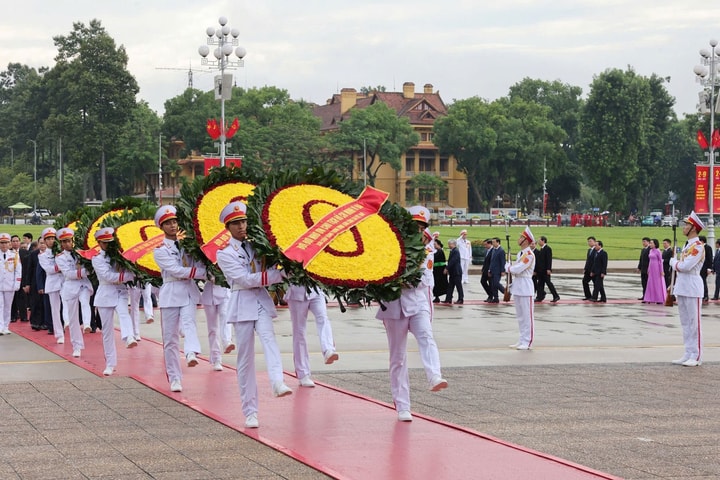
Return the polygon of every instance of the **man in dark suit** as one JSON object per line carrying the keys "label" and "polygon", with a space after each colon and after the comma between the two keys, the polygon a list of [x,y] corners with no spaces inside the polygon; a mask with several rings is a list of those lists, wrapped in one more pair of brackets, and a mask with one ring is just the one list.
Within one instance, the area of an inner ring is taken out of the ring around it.
{"label": "man in dark suit", "polygon": [[496,237],[492,239],[493,247],[489,272],[491,279],[491,295],[492,297],[489,303],[499,303],[499,292],[504,293],[505,289],[501,283],[501,279],[505,269],[506,258],[505,253],[502,247],[500,238]]}
{"label": "man in dark suit", "polygon": [[642,300],[644,298],[648,280],[648,270],[650,259],[649,260],[650,246],[650,239],[647,237],[643,237],[642,242],[643,248],[641,249],[637,272],[640,273],[641,278],[642,292],[642,296],[637,300]]}
{"label": "man in dark suit", "polygon": [[608,255],[603,249],[603,242],[598,240],[595,245],[595,249],[596,253],[591,271],[591,276],[593,280],[594,286],[592,300],[594,302],[606,303],[607,300],[604,288],[604,278],[607,272]]}
{"label": "man in dark suit", "polygon": [[713,251],[710,245],[707,245],[707,240],[706,236],[700,235],[698,237],[704,246],[704,250],[705,256],[703,265],[700,271],[700,275],[702,279],[704,290],[703,302],[706,303],[709,299],[707,281],[707,277],[709,272],[713,270]]}
{"label": "man in dark suit", "polygon": [[716,240],[716,250],[713,259],[713,272],[715,275],[715,291],[712,300],[719,300],[720,288],[720,240]]}
{"label": "man in dark suit", "polygon": [[586,258],[586,261],[583,272],[584,274],[582,281],[584,296],[583,300],[587,301],[592,300],[592,296],[589,285],[592,280],[591,273],[594,260],[596,254],[595,247],[596,240],[594,236],[587,237],[588,250]]}
{"label": "man in dark suit", "polygon": [[457,287],[458,296],[458,300],[454,303],[459,304],[463,304],[464,298],[464,294],[462,284],[462,266],[460,252],[459,252],[456,240],[449,240],[448,245],[450,251],[445,270],[445,272],[448,276],[448,288],[446,297],[442,304],[451,304],[454,291]]}
{"label": "man in dark suit", "polygon": [[666,287],[669,287],[671,282],[672,276],[672,270],[670,266],[670,260],[673,256],[672,245],[670,239],[665,238],[667,239],[663,239],[663,250],[662,255],[663,265],[663,269]]}
{"label": "man in dark suit", "polygon": [[483,243],[486,250],[482,268],[481,280],[481,284],[487,295],[486,303],[492,300],[491,279],[489,272],[490,270],[490,265],[492,257],[492,242],[490,239],[486,239]]}
{"label": "man in dark suit", "polygon": [[538,246],[536,250],[536,260],[535,271],[537,280],[536,289],[537,291],[536,302],[542,302],[546,296],[545,289],[546,284],[553,297],[552,302],[556,303],[560,298],[551,280],[552,262],[553,259],[551,247],[547,243],[547,238],[541,235],[538,241]]}

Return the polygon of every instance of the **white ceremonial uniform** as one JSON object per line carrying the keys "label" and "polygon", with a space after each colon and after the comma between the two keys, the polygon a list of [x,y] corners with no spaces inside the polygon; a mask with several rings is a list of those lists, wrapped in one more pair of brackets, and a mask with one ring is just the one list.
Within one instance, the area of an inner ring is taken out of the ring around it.
{"label": "white ceremonial uniform", "polygon": [[0,310],[2,316],[0,319],[0,333],[9,333],[9,326],[11,318],[11,308],[15,292],[19,290],[22,277],[22,268],[20,258],[18,253],[12,250],[6,252],[0,253],[0,260],[2,264],[0,271]]}
{"label": "white ceremonial uniform", "polygon": [[389,371],[391,383],[391,391],[397,412],[410,411],[409,375],[407,361],[407,336],[409,331],[415,336],[428,382],[432,384],[437,379],[441,379],[441,368],[438,348],[434,338],[431,323],[433,305],[432,300],[432,291],[433,277],[432,273],[433,249],[426,245],[426,254],[425,267],[421,281],[417,287],[403,288],[399,299],[388,302],[385,310],[378,309],[376,318],[382,320],[386,329],[389,348]]}
{"label": "white ceremonial uniform", "polygon": [[471,242],[465,238],[461,235],[456,241],[460,256],[461,261],[462,273],[462,283],[465,284],[469,283],[469,268],[471,263],[472,255],[472,249]]}
{"label": "white ceremonial uniform", "polygon": [[671,266],[676,272],[676,278],[673,292],[677,299],[680,319],[683,332],[684,347],[685,351],[682,361],[691,360],[702,362],[702,338],[701,333],[702,299],[704,295],[703,281],[700,274],[704,261],[704,247],[701,241],[696,237],[689,240],[680,254],[680,259],[671,258]]}
{"label": "white ceremonial uniform", "polygon": [[38,255],[39,266],[46,272],[46,277],[44,293],[48,295],[48,299],[50,304],[54,335],[58,342],[64,342],[64,331],[61,316],[61,302],[60,293],[63,283],[64,277],[56,263],[56,258],[51,249],[49,247],[45,252]]}
{"label": "white ceremonial uniform", "polygon": [[133,337],[133,328],[128,309],[128,288],[124,283],[134,280],[134,274],[120,269],[116,266],[112,266],[106,252],[102,250],[92,258],[92,264],[99,283],[94,299],[94,305],[98,310],[101,319],[104,353],[105,351],[106,368],[115,368],[117,364],[117,356],[114,333],[114,314],[117,313],[120,326],[121,337],[123,341],[127,341],[128,337]]}
{"label": "white ceremonial uniform", "polygon": [[210,364],[215,364],[222,361],[222,355],[223,329],[226,322],[226,307],[230,292],[229,289],[215,284],[213,280],[208,279],[201,294],[199,303],[202,304],[205,313],[208,333],[208,339],[210,351]]}
{"label": "white ceremonial uniform", "polygon": [[88,278],[88,271],[82,267],[69,251],[64,251],[56,257],[56,264],[64,276],[64,280],[60,294],[62,301],[65,324],[69,329],[71,341],[74,350],[84,349],[84,340],[80,323],[79,309],[82,309],[82,315],[84,328],[89,328],[91,317],[90,298],[93,293],[92,285]]}
{"label": "white ceremonial uniform", "polygon": [[133,334],[139,341],[140,333],[140,299],[142,296],[143,302],[143,309],[146,323],[152,323],[154,320],[154,312],[152,300],[152,291],[153,287],[151,283],[147,283],[143,286],[137,285],[128,287],[128,293],[130,301],[130,316],[132,320],[133,330]]}
{"label": "white ceremonial uniform", "polygon": [[235,329],[237,350],[237,375],[241,398],[243,414],[247,417],[258,412],[258,394],[255,364],[254,332],[256,332],[263,347],[270,382],[274,389],[280,384],[284,384],[282,362],[273,327],[272,319],[277,316],[273,301],[265,287],[277,283],[281,283],[283,279],[280,271],[274,268],[265,271],[250,242],[231,238],[228,246],[217,253],[217,262],[231,288],[231,295],[228,304],[228,322],[233,324]]}
{"label": "white ceremonial uniform", "polygon": [[535,256],[532,249],[528,247],[517,253],[516,260],[507,270],[513,275],[511,287],[511,292],[514,298],[514,301],[519,329],[518,349],[531,348],[534,338],[534,303],[533,299],[534,291],[534,287],[532,277],[535,265]]}
{"label": "white ceremonial uniform", "polygon": [[185,354],[202,352],[197,333],[196,320],[196,308],[200,298],[200,292],[194,279],[204,279],[206,275],[206,268],[202,263],[194,260],[181,249],[176,246],[174,241],[166,238],[161,246],[157,247],[153,252],[155,261],[161,270],[163,282],[159,292],[158,306],[161,310],[161,321],[164,356],[167,376],[170,383],[182,380],[182,373],[179,356],[180,330],[182,328],[185,340],[184,347]]}
{"label": "white ceremonial uniform", "polygon": [[285,294],[284,299],[288,304],[292,324],[293,346],[293,358],[296,375],[299,380],[311,375],[310,363],[306,335],[308,312],[312,312],[315,318],[317,332],[322,353],[325,358],[335,352],[335,348],[331,324],[327,312],[325,296],[318,291],[317,287],[309,290],[305,287],[291,284]]}

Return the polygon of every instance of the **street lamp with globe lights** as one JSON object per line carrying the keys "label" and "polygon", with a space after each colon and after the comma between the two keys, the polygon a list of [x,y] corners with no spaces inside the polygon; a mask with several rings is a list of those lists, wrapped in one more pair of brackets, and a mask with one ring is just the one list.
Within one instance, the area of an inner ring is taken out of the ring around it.
{"label": "street lamp with globe lights", "polygon": [[[718,65],[720,65],[720,49],[717,49],[718,43],[717,39],[711,39],[709,43],[711,50],[703,48],[700,51],[702,65],[698,65],[694,67],[694,72],[697,76],[698,82],[705,86],[710,88],[710,133],[712,138],[715,129],[714,122],[715,111],[716,107],[715,102],[715,88],[717,84],[718,76]],[[707,233],[708,245],[714,245],[715,241],[714,220],[714,183],[715,145],[715,141],[711,138],[709,149],[709,179],[708,207],[709,215],[707,229]],[[703,104],[701,100],[701,112],[705,113]],[[704,95],[700,97],[704,99]]]}
{"label": "street lamp with globe lights", "polygon": [[[243,59],[246,54],[246,49],[238,45],[239,30],[228,26],[226,17],[221,16],[218,21],[220,28],[210,27],[206,28],[207,40],[207,45],[200,46],[198,50],[201,57],[201,64],[213,68],[220,69],[220,75],[216,76],[214,82],[215,98],[220,100],[221,105],[220,165],[224,167],[226,155],[225,100],[230,100],[232,91],[232,74],[225,74],[225,69],[242,67],[244,64]],[[207,58],[210,53],[209,45],[214,45],[213,55],[216,60],[211,60]],[[233,52],[238,59],[234,61],[231,56]]]}

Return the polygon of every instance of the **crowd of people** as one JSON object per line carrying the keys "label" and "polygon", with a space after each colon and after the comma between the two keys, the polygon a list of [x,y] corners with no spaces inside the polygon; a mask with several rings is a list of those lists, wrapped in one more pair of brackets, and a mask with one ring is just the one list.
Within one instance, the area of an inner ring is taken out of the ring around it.
{"label": "crowd of people", "polygon": [[[182,392],[181,337],[186,368],[196,367],[201,349],[196,323],[197,305],[203,305],[206,314],[212,371],[222,371],[221,355],[237,349],[236,370],[246,428],[258,428],[258,391],[255,364],[255,334],[262,344],[272,393],[276,398],[291,395],[294,391],[285,384],[281,358],[272,323],[278,313],[267,287],[287,283],[285,297],[292,323],[294,367],[300,388],[314,388],[306,338],[308,313],[314,314],[324,362],[329,365],[339,360],[323,291],[298,285],[277,265],[266,265],[247,236],[247,205],[236,200],[223,207],[219,218],[230,236],[228,244],[217,253],[217,263],[229,286],[218,285],[203,263],[191,257],[179,243],[177,213],[174,206],[159,207],[153,220],[163,233],[163,242],[152,252],[163,279],[157,295],[161,316],[164,363],[171,392]],[[5,267],[0,270],[1,335],[9,335],[9,322],[29,322],[34,331],[47,331],[61,345],[68,329],[73,357],[80,357],[85,346],[84,335],[101,329],[106,366],[103,375],[112,375],[118,364],[113,320],[117,316],[124,348],[136,348],[140,340],[138,299],[143,296],[146,323],[154,322],[151,285],[135,285],[134,274],[114,263],[106,251],[115,239],[113,227],[100,228],[93,233],[99,247],[88,268],[83,266],[73,241],[75,232],[69,228],[47,228],[36,242],[28,232],[23,239],[0,232],[0,249]],[[388,341],[391,391],[399,421],[411,421],[406,336],[414,334],[431,392],[449,387],[441,372],[439,351],[432,332],[433,303],[451,304],[456,291],[456,304],[463,305],[472,249],[465,230],[448,242],[449,254],[446,258],[439,232],[429,233],[430,213],[424,206],[408,208],[425,243],[425,257],[418,286],[405,285],[398,299],[388,302],[377,310],[376,318],[383,321]],[[720,262],[720,239],[715,256],[699,233],[705,227],[694,212],[685,221],[683,232],[689,239],[682,250],[674,256],[669,239],[663,240],[663,252],[657,240],[645,237],[639,263],[644,303],[664,303],[670,287],[678,302],[685,347],[684,356],[672,362],[690,367],[702,364],[700,321],[703,300],[709,299],[704,274],[714,273]],[[499,294],[513,295],[519,334],[513,349],[531,350],[534,336],[534,304],[544,301],[549,290],[554,304],[561,299],[552,281],[552,250],[545,235],[536,239],[528,226],[518,237],[516,258],[510,261],[498,237],[484,240],[486,251],[480,280],[488,303],[499,303]],[[601,241],[591,236],[587,238],[588,248],[582,282],[585,301],[608,302],[603,284],[609,259]],[[717,280],[713,299],[717,299],[720,284]],[[60,253],[53,253],[53,246],[59,241]]]}

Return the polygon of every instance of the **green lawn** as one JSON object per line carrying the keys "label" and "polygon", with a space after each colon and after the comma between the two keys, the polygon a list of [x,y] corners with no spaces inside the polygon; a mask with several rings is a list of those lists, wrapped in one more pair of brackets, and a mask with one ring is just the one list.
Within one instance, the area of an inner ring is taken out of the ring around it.
{"label": "green lawn", "polygon": [[[557,227],[531,226],[532,234],[537,238],[544,234],[553,250],[553,257],[565,260],[585,260],[587,251],[587,237],[592,236],[601,241],[611,260],[638,260],[643,237],[655,238],[659,240],[662,248],[662,239],[667,238],[673,241],[673,231],[671,227]],[[439,231],[442,242],[447,248],[447,240],[451,238],[457,238],[462,229],[467,229],[469,240],[484,239],[490,237],[498,237],[502,239],[503,247],[507,250],[506,231],[504,226],[474,226],[470,227],[462,226],[431,226],[431,232]],[[516,252],[518,247],[516,242],[519,235],[525,226],[511,226],[508,230],[512,252]],[[677,240],[679,244],[684,244],[685,239],[682,234],[681,226],[677,227]]]}
{"label": "green lawn", "polygon": [[34,240],[37,240],[41,233],[43,229],[51,225],[23,225],[1,224],[0,227],[0,233],[8,233],[12,236],[13,235],[17,235],[21,238],[24,233],[28,232],[32,234]]}
{"label": "green lawn", "polygon": [[[637,260],[642,246],[641,239],[646,236],[660,240],[664,238],[673,238],[672,228],[667,227],[552,227],[533,226],[531,229],[536,238],[544,234],[548,239],[548,243],[553,249],[554,258],[566,260],[584,260],[587,252],[586,238],[591,235],[602,241],[611,260]],[[506,231],[504,226],[474,226],[470,227],[460,226],[451,227],[445,226],[440,227],[434,226],[429,230],[440,232],[440,237],[446,248],[448,239],[457,238],[461,229],[467,229],[469,240],[483,239],[496,236],[502,238],[504,248],[506,248]],[[0,226],[0,231],[21,236],[25,231],[33,234],[34,239],[38,238],[41,232],[47,225],[16,225],[4,224]],[[517,251],[517,238],[525,226],[511,226],[508,231],[510,238],[512,252]],[[680,227],[677,228],[678,243],[685,243]]]}

